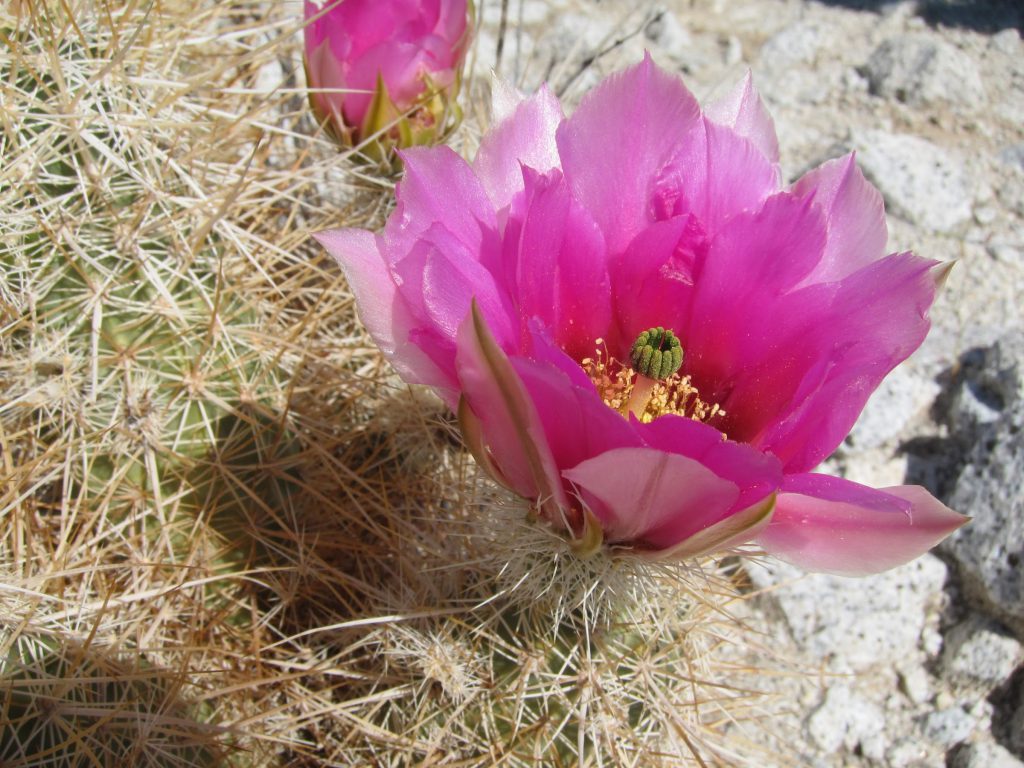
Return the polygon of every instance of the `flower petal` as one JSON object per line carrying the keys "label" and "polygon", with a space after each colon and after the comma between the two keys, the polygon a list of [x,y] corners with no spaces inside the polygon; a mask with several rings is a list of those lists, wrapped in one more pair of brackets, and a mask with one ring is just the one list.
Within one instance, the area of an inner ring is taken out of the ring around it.
{"label": "flower petal", "polygon": [[[894,255],[873,263],[829,289],[833,295],[826,303],[820,299],[827,293],[822,285],[793,295],[794,307],[804,306],[806,326],[784,343],[778,346],[778,370],[799,356],[811,356],[817,363],[806,368],[804,379],[794,390],[790,402],[769,419],[762,433],[750,436],[756,446],[779,456],[788,472],[807,472],[826,458],[847,435],[873,391],[896,365],[908,357],[922,342],[931,326],[927,315],[937,290],[933,272],[937,263],[907,253]],[[735,392],[736,401],[757,397],[757,386],[781,387],[782,375],[761,379],[757,374],[750,376]]]}
{"label": "flower petal", "polygon": [[969,519],[949,509],[919,486],[901,486],[876,490],[841,479],[822,475],[807,474],[787,477],[771,521],[757,539],[769,553],[808,570],[845,575],[866,575],[892,568],[918,557],[965,523]]}
{"label": "flower petal", "polygon": [[649,221],[654,178],[678,146],[679,140],[699,118],[699,108],[695,99],[679,78],[655,66],[648,53],[641,63],[608,78],[585,97],[574,114],[558,128],[557,141],[563,169],[575,196],[591,214],[602,230],[612,253],[621,251]]}
{"label": "flower petal", "polygon": [[752,73],[748,70],[744,78],[728,94],[703,108],[705,116],[716,123],[730,128],[737,134],[747,139],[756,146],[770,163],[775,164],[779,163],[779,147],[773,121],[766,109],[753,83]]}
{"label": "flower petal", "polygon": [[887,237],[887,229],[882,197],[876,188],[866,180],[856,164],[854,154],[850,153],[844,157],[831,160],[806,174],[792,186],[794,194],[813,197],[814,203],[822,209],[827,225],[828,237],[823,256],[816,268],[805,278],[804,284],[839,280],[884,257]]}
{"label": "flower petal", "polygon": [[[560,166],[555,137],[556,129],[564,118],[560,103],[547,86],[543,85],[537,93],[513,106],[510,115],[493,126],[482,139],[473,167],[488,193],[495,209],[500,210],[509,205],[516,193],[523,189],[523,177],[520,167],[524,166],[543,173]],[[503,104],[500,108],[507,109],[509,105]],[[497,93],[506,94],[500,88]]]}
{"label": "flower petal", "polygon": [[[563,476],[574,484],[604,527],[606,540],[610,542],[641,543],[655,550],[670,547],[725,518],[740,494],[736,485],[718,476],[698,461],[676,454],[650,448],[626,448],[612,449],[562,472]],[[661,532],[671,530],[670,536]]]}
{"label": "flower petal", "polygon": [[701,229],[693,216],[684,215],[657,222],[644,229],[609,266],[616,317],[617,335],[605,338],[615,357],[621,360],[627,359],[632,343],[641,332],[652,327],[663,326],[678,334],[687,326],[693,292],[694,265],[703,258],[707,247]]}
{"label": "flower petal", "polygon": [[344,272],[355,298],[357,311],[362,322],[382,352],[406,381],[453,389],[456,384],[453,376],[444,374],[432,360],[418,347],[410,342],[409,335],[416,322],[406,302],[398,294],[396,285],[379,252],[377,238],[369,231],[353,229],[339,229],[320,232],[313,235],[338,262]]}
{"label": "flower petal", "polygon": [[518,338],[518,321],[507,293],[496,281],[493,274],[475,259],[476,254],[469,252],[461,242],[441,224],[433,224],[412,246],[406,256],[392,268],[399,294],[405,302],[415,323],[411,329],[411,337],[431,358],[443,372],[454,378],[456,337],[474,299],[503,347],[512,347]]}
{"label": "flower petal", "polygon": [[[817,264],[824,246],[825,232],[820,213],[809,201],[784,192],[771,197],[759,212],[742,214],[733,219],[728,228],[712,241],[706,259],[699,266],[689,324],[681,336],[685,352],[684,370],[692,375],[703,399],[723,406],[727,413],[723,429],[732,439],[745,441],[764,427],[764,420],[777,412],[783,402],[788,402],[810,359],[793,336],[793,326],[804,327],[805,310],[798,306],[788,306],[786,294]],[[768,371],[784,378],[769,387],[748,387],[742,398],[732,396],[735,389],[776,359],[780,363]],[[794,341],[780,352],[781,341]]]}
{"label": "flower petal", "polygon": [[384,233],[384,255],[391,264],[403,257],[423,232],[440,222],[477,261],[487,262],[498,246],[494,208],[486,192],[468,164],[449,147],[440,146],[432,148],[410,148],[400,153],[405,165],[405,173],[396,190],[397,206],[387,223]]}
{"label": "flower petal", "polygon": [[559,170],[544,177],[524,167],[524,192],[514,203],[505,232],[504,263],[514,287],[513,294],[523,321],[537,317],[550,329],[556,344],[578,360],[594,352],[596,339],[607,334],[611,320],[611,301],[603,235],[588,214],[573,200]]}
{"label": "flower petal", "polygon": [[569,505],[537,411],[510,361],[495,341],[475,300],[459,330],[456,362],[464,399],[480,423],[479,430],[504,481],[521,496],[537,502],[548,519],[556,523]]}
{"label": "flower petal", "polygon": [[774,510],[776,498],[774,493],[747,508],[730,515],[681,541],[674,546],[661,550],[654,550],[647,553],[650,557],[665,560],[677,560],[696,557],[722,551],[748,543],[769,523]]}
{"label": "flower petal", "polygon": [[658,218],[689,213],[697,217],[703,230],[709,238],[715,235],[735,216],[745,211],[756,211],[768,197],[779,190],[778,166],[768,160],[752,142],[728,128],[702,118],[688,133],[669,162],[660,170],[655,180],[652,201],[653,211]]}

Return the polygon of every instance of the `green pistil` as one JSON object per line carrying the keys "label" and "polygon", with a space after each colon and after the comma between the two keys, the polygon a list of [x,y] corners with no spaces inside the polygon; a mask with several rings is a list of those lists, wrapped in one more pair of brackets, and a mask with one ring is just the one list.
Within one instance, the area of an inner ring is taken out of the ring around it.
{"label": "green pistil", "polygon": [[655,327],[641,333],[632,346],[631,353],[632,368],[640,374],[654,380],[663,381],[681,368],[683,357],[683,353],[679,339],[671,331],[661,327]]}

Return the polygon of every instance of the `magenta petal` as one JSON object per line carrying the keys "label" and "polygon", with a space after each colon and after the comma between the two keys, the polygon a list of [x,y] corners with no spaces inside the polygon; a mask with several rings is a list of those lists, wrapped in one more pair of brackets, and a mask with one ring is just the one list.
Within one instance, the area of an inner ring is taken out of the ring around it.
{"label": "magenta petal", "polygon": [[[756,438],[755,445],[778,456],[788,472],[807,472],[827,457],[847,435],[870,396],[883,378],[921,344],[930,326],[927,314],[937,292],[932,270],[937,263],[906,253],[890,256],[872,264],[834,286],[834,297],[822,311],[810,311],[820,303],[813,295],[801,302],[802,291],[794,295],[794,304],[808,310],[804,331],[791,338],[790,347],[811,352],[817,359],[786,409],[779,411]],[[757,397],[755,376],[750,378],[747,389],[737,393],[737,399]],[[789,358],[780,351],[779,362]]]}
{"label": "magenta petal", "polygon": [[[728,414],[725,430],[733,439],[746,440],[764,426],[762,420],[778,412],[779,402],[787,402],[808,363],[808,355],[798,346],[799,338],[781,349],[781,342],[791,340],[793,326],[804,327],[805,311],[798,306],[785,306],[787,292],[818,264],[825,241],[824,222],[811,203],[784,192],[771,197],[757,214],[740,214],[711,244],[696,281],[689,325],[681,335],[685,350],[684,369],[693,376],[703,398],[724,406]],[[761,365],[776,360],[789,378],[771,389],[762,387],[745,395],[744,399],[730,398],[733,389]],[[798,357],[792,362],[786,355]]]}
{"label": "magenta petal", "polygon": [[654,178],[678,146],[679,140],[699,118],[699,108],[695,99],[679,78],[655,66],[647,54],[643,62],[608,78],[585,97],[574,114],[558,128],[557,141],[564,172],[575,196],[591,214],[604,233],[611,253],[621,251],[650,220],[650,206]]}
{"label": "magenta petal", "polygon": [[648,448],[620,448],[607,451],[562,472],[563,476],[575,485],[602,524],[606,539],[611,542],[640,542],[657,550],[670,547],[726,517],[739,495],[737,485],[719,477],[699,462],[681,455]]}
{"label": "magenta petal", "polygon": [[563,119],[561,105],[545,84],[536,94],[519,102],[510,115],[493,126],[482,139],[478,153],[473,164],[474,170],[486,189],[496,210],[506,207],[523,187],[520,165],[543,173],[560,165],[555,138],[556,129]]}
{"label": "magenta petal", "polygon": [[812,474],[789,477],[777,500],[776,509],[770,523],[757,540],[770,553],[808,570],[854,576],[875,573],[903,564],[921,555],[966,522],[967,518],[951,510],[919,486],[901,486],[876,490],[837,478]]}
{"label": "magenta petal", "polygon": [[355,298],[359,317],[382,352],[406,381],[453,389],[456,385],[453,374],[444,374],[421,349],[410,342],[409,333],[416,323],[405,301],[398,295],[396,286],[379,253],[376,237],[370,232],[354,229],[340,229],[315,233],[314,236],[338,262],[342,268]]}
{"label": "magenta petal", "polygon": [[804,283],[837,281],[851,274],[884,256],[887,237],[887,229],[882,197],[876,188],[864,178],[852,153],[844,157],[828,161],[805,175],[793,185],[793,192],[801,196],[812,196],[815,204],[823,211],[827,226],[828,238],[821,261]]}
{"label": "magenta petal", "polygon": [[504,266],[511,274],[514,298],[523,319],[539,318],[550,331],[559,347],[577,359],[594,353],[596,339],[607,334],[611,319],[611,302],[603,236],[588,214],[572,198],[558,170],[542,177],[529,169],[523,169],[525,188],[523,195],[514,203],[506,229],[504,245]]}
{"label": "magenta petal", "polygon": [[526,389],[508,358],[493,338],[475,302],[459,330],[456,364],[465,401],[480,423],[480,433],[494,463],[500,471],[502,480],[521,496],[536,501],[551,522],[557,522],[568,505],[557,468],[546,440],[543,425]]}
{"label": "magenta petal", "polygon": [[754,143],[730,129],[706,119],[700,119],[678,145],[678,150],[667,164],[659,170],[652,193],[653,212],[659,217],[689,213],[695,216],[708,237],[714,237],[735,215],[759,209],[765,199],[779,190],[778,167],[766,158]]}
{"label": "magenta petal", "polygon": [[360,57],[350,63],[347,74],[347,82],[353,91],[345,96],[344,110],[346,119],[353,125],[361,126],[371,103],[379,77],[383,79],[389,97],[400,111],[409,108],[424,91],[427,86],[420,75],[428,69],[429,58],[420,41],[412,42],[400,42],[393,40],[386,40],[364,52]]}
{"label": "magenta petal", "polygon": [[[545,431],[547,442],[558,467],[575,466],[586,459],[614,448],[641,446],[641,440],[633,426],[600,399],[589,379],[585,379],[582,386],[565,371],[570,365],[580,371],[579,366],[555,348],[549,347],[544,360],[513,358],[512,362],[538,414]],[[553,363],[555,355],[560,355],[567,361],[567,365]]]}
{"label": "magenta petal", "polygon": [[618,333],[614,338],[606,338],[614,356],[625,360],[637,335],[648,328],[662,326],[679,333],[687,326],[693,292],[694,267],[706,251],[706,243],[695,219],[689,215],[676,217],[650,225],[635,238],[621,255],[613,259],[610,270]]}
{"label": "magenta petal", "polygon": [[766,109],[753,83],[752,76],[749,69],[745,76],[730,93],[703,108],[705,116],[716,123],[730,128],[756,146],[770,163],[777,164],[779,160],[779,147],[773,121]]}

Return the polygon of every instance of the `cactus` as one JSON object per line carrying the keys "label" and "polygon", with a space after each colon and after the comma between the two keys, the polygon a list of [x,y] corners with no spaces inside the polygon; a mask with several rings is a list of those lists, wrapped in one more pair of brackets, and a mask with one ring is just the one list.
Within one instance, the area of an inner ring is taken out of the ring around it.
{"label": "cactus", "polygon": [[[761,699],[718,659],[739,626],[724,614],[736,593],[714,564],[684,572],[602,555],[582,560],[477,472],[445,409],[431,394],[401,386],[361,331],[339,271],[308,240],[308,232],[340,224],[374,226],[389,203],[388,181],[353,167],[319,134],[295,83],[302,55],[287,3],[126,4],[85,0],[77,5],[23,1],[0,12],[0,79],[5,117],[0,132],[0,655],[0,762],[22,760],[52,742],[51,765],[77,765],[93,751],[125,743],[132,729],[163,717],[189,739],[149,764],[318,765],[403,765],[457,758],[465,765],[650,765],[735,764],[742,745],[723,746],[721,734]],[[115,733],[102,746],[90,742],[113,723],[91,719],[103,706],[117,713]],[[280,90],[258,90],[264,71],[282,72]],[[56,741],[60,725],[86,734],[75,745]],[[59,718],[39,706],[48,700],[74,703]]]}
{"label": "cactus", "polygon": [[0,706],[5,722],[0,740],[0,764],[13,768],[33,766],[144,765],[160,768],[220,766],[228,755],[218,743],[223,729],[195,717],[197,713],[177,696],[184,682],[172,671],[146,667],[117,658],[80,643],[64,643],[41,634],[20,633],[0,662]]}

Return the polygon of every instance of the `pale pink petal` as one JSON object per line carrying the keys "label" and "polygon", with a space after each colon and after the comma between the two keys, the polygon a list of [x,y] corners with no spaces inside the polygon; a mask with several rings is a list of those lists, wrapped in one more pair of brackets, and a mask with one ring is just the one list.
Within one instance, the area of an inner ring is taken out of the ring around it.
{"label": "pale pink petal", "polygon": [[903,564],[921,555],[966,522],[967,518],[949,509],[919,486],[900,486],[876,490],[837,478],[812,474],[787,477],[770,524],[760,534],[758,541],[771,554],[808,570],[853,576],[875,573]]}
{"label": "pale pink petal", "polygon": [[344,104],[349,92],[341,65],[331,52],[328,44],[322,44],[314,48],[308,49],[306,57],[306,68],[311,90],[310,95],[318,120],[331,119],[343,126],[344,122],[342,115]]}
{"label": "pale pink petal", "polygon": [[637,424],[637,430],[645,443],[651,447],[680,454],[699,462],[717,475],[734,483],[741,490],[732,512],[737,512],[760,502],[773,493],[782,483],[782,468],[777,458],[744,444],[725,439],[724,435],[712,426],[698,421],[673,415],[665,415],[646,424]]}
{"label": "pale pink petal", "polygon": [[855,162],[855,155],[851,153],[842,158],[832,159],[805,175],[793,185],[793,192],[801,196],[811,196],[824,213],[828,234],[828,239],[821,262],[804,280],[804,284],[839,280],[885,256],[887,232],[883,200],[877,189],[866,180]]}
{"label": "pale pink petal", "polygon": [[[517,103],[509,116],[496,123],[485,135],[473,164],[473,168],[486,189],[496,210],[506,207],[523,187],[521,165],[542,173],[558,167],[560,163],[555,138],[556,129],[564,118],[559,101],[544,84],[536,94]],[[500,108],[509,108],[502,99],[498,99]]]}
{"label": "pale pink petal", "polygon": [[559,346],[577,359],[592,354],[596,347],[596,339],[606,335],[611,321],[611,301],[604,240],[600,230],[586,212],[572,199],[567,186],[557,170],[544,177],[525,167],[525,190],[513,205],[506,227],[504,245],[504,263],[510,274],[513,297],[522,319],[539,318],[550,331]]}
{"label": "pale pink petal", "polygon": [[679,78],[655,66],[647,54],[643,62],[608,78],[586,95],[577,110],[558,128],[557,141],[563,169],[575,196],[589,211],[603,231],[611,253],[620,252],[651,220],[651,202],[655,177],[676,150],[681,139],[700,117],[698,103]]}
{"label": "pale pink petal", "polygon": [[563,476],[575,485],[584,500],[602,523],[607,541],[637,543],[656,549],[669,547],[725,518],[738,498],[739,490],[735,484],[718,476],[698,461],[676,454],[649,448],[627,448],[612,449],[563,471]]}
{"label": "pale pink petal", "polygon": [[451,378],[455,376],[456,337],[475,299],[485,320],[503,347],[512,348],[519,338],[519,321],[507,292],[497,284],[492,273],[475,260],[476,254],[468,251],[462,243],[441,224],[436,224],[421,235],[405,257],[391,268],[399,291],[415,321],[411,327],[410,338],[429,355],[441,371]]}
{"label": "pale pink petal", "polygon": [[[789,473],[810,471],[834,450],[851,429],[872,392],[897,364],[907,358],[923,341],[930,326],[927,314],[936,294],[935,262],[906,253],[894,255],[873,263],[834,286],[803,290],[793,297],[808,296],[802,303],[807,313],[805,330],[792,340],[791,347],[811,351],[818,360],[789,404],[754,439],[755,446],[779,456]],[[822,310],[820,298],[830,292],[835,294]],[[747,392],[752,393],[756,385],[752,376]],[[780,361],[789,358],[780,353]]]}
{"label": "pale pink petal", "polygon": [[527,97],[509,81],[501,77],[492,71],[491,76],[491,97],[490,112],[491,130],[512,115],[516,109]]}
{"label": "pale pink petal", "polygon": [[397,288],[380,255],[375,236],[366,230],[340,229],[315,233],[314,236],[338,262],[342,268],[356,300],[356,306],[360,319],[382,352],[406,381],[453,389],[457,384],[452,374],[444,374],[432,360],[417,346],[410,342],[409,335],[415,321],[405,301],[397,295]]}
{"label": "pale pink petal", "polygon": [[397,205],[384,230],[384,256],[391,263],[401,259],[421,234],[438,222],[455,236],[476,261],[485,262],[499,246],[494,209],[486,192],[468,164],[448,146],[429,148],[412,148],[400,152],[405,165],[405,175],[396,190]]}
{"label": "pale pink petal", "polygon": [[558,521],[563,510],[568,509],[568,502],[537,411],[516,371],[489,331],[482,315],[475,303],[459,331],[458,339],[457,366],[463,397],[480,424],[479,431],[494,463],[500,471],[503,481],[523,497],[536,501],[552,522]]}
{"label": "pale pink petal", "polygon": [[689,213],[695,216],[708,237],[713,237],[734,217],[742,212],[758,210],[767,197],[779,191],[778,167],[766,158],[754,143],[730,129],[703,118],[688,131],[671,159],[659,170],[652,189],[652,215],[661,218]]}
{"label": "pale pink petal", "polygon": [[754,144],[770,163],[777,164],[779,160],[779,148],[773,122],[753,84],[752,74],[748,70],[744,78],[728,94],[703,108],[707,118],[734,131]]}

